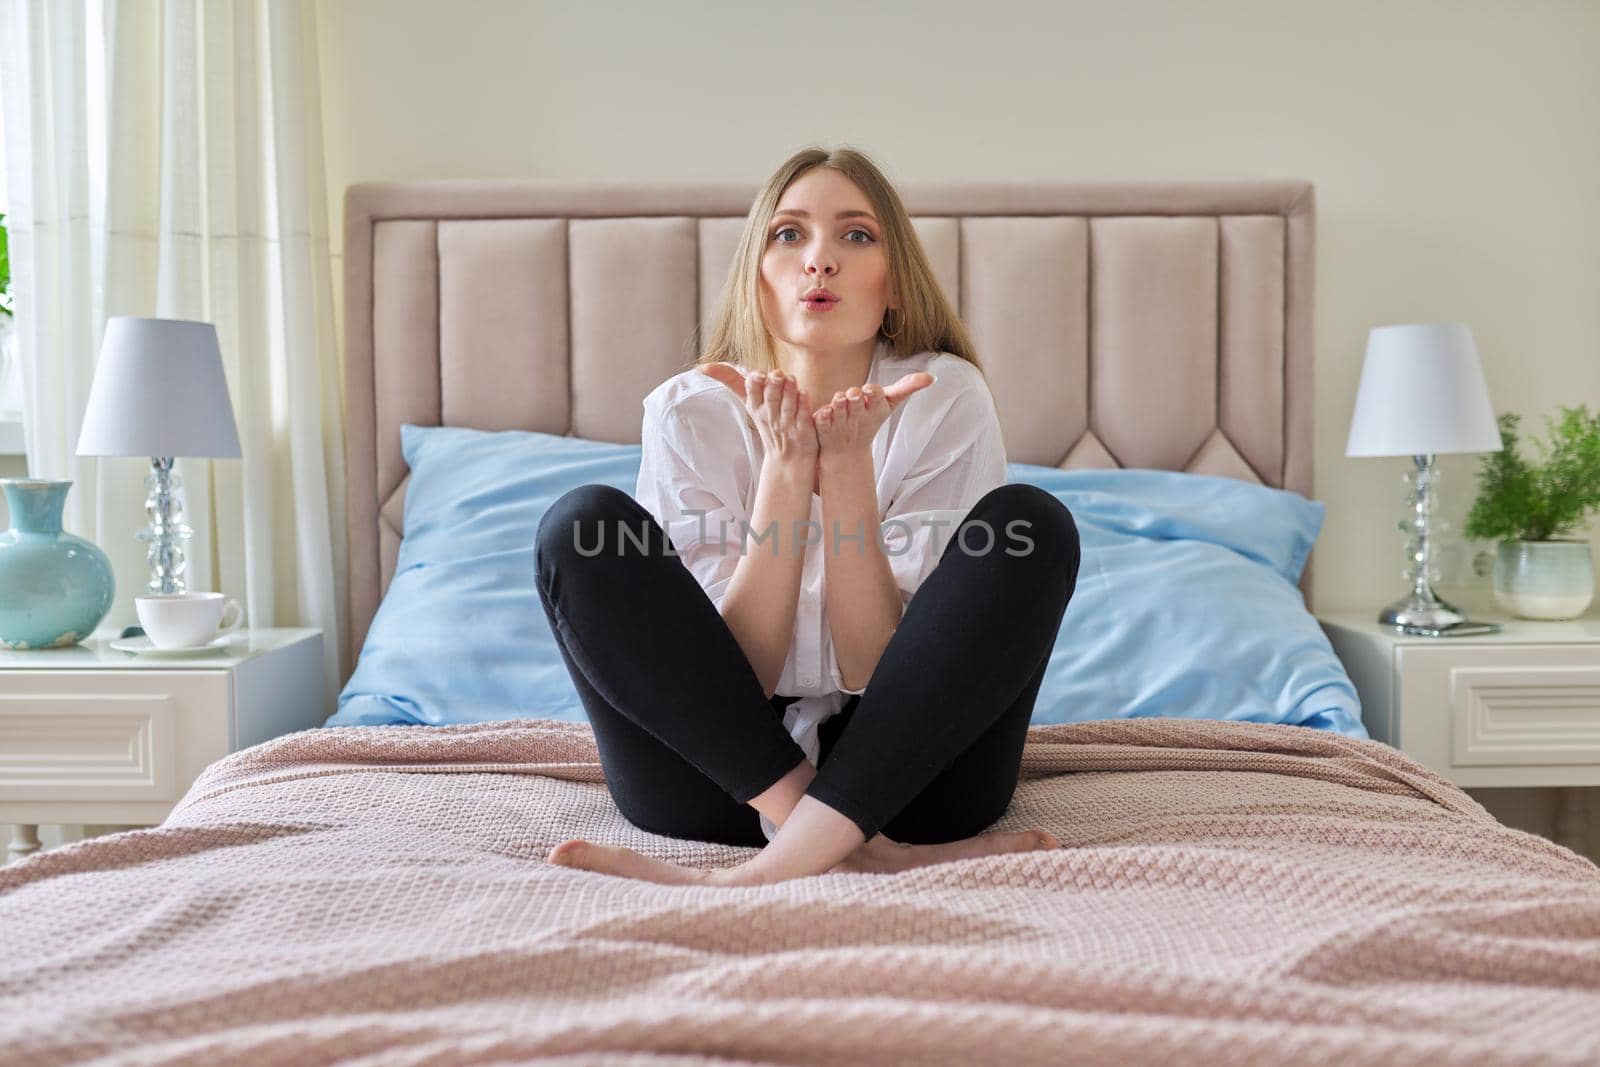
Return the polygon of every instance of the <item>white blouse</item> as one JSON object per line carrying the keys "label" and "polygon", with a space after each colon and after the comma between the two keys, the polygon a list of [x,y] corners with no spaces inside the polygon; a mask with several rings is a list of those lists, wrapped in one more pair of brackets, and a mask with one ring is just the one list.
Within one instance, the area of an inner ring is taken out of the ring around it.
{"label": "white blouse", "polygon": [[[937,379],[899,405],[874,438],[872,450],[883,549],[905,606],[935,567],[962,520],[983,495],[1007,481],[1006,460],[998,417],[984,377],[972,364],[952,354],[928,352],[898,357],[880,340],[865,381],[888,387],[906,374],[925,370]],[[750,528],[765,447],[739,396],[693,367],[665,381],[644,399],[642,458],[635,498],[651,513],[719,612],[742,551],[771,551],[771,540],[740,545]],[[812,495],[810,540],[804,557],[794,636],[775,694],[799,698],[785,710],[783,724],[815,767],[820,761],[819,725],[863,689],[845,690],[826,618],[822,498]],[[857,542],[843,539],[853,531],[840,529],[842,551],[857,551]],[[777,828],[763,815],[761,826],[770,841]]]}

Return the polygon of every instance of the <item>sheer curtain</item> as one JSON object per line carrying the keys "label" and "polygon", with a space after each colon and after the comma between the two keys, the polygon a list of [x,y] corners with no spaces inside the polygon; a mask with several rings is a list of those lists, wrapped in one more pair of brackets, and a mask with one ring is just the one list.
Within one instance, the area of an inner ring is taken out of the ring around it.
{"label": "sheer curtain", "polygon": [[3,101],[13,277],[30,475],[73,479],[64,525],[107,550],[116,572],[117,599],[107,623],[134,622],[132,598],[148,580],[142,545],[145,459],[82,459],[73,455],[105,319],[115,314],[204,320],[217,327],[243,451],[242,460],[179,460],[186,519],[196,532],[189,545],[188,588],[221,590],[242,600],[251,627],[307,625],[323,628],[330,712],[347,638],[342,408],[331,273],[314,0],[0,0],[0,97]]}

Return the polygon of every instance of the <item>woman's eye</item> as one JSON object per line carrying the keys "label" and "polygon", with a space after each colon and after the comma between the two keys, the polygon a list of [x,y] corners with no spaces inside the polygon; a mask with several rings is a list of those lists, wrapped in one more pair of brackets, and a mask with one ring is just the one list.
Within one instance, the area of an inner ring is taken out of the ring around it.
{"label": "woman's eye", "polygon": [[[865,244],[872,243],[875,239],[871,233],[861,228],[856,228],[846,234],[847,239],[852,238],[858,234],[864,237],[864,241],[850,241],[850,243]],[[783,240],[784,233],[794,233],[798,235],[798,231],[793,227],[785,226],[774,232],[773,239],[781,243],[793,243],[795,242]]]}

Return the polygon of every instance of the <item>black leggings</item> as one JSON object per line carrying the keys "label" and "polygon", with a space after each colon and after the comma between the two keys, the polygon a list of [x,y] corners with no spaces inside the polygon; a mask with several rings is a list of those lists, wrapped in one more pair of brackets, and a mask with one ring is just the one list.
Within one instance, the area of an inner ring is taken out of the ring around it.
{"label": "black leggings", "polygon": [[[868,840],[879,832],[905,843],[939,843],[977,835],[1003,815],[1016,788],[1026,731],[1061,620],[1075,587],[1080,555],[1077,525],[1062,502],[1034,485],[1002,485],[984,496],[951,535],[938,564],[914,595],[865,689],[819,729],[819,771],[806,792],[853,820]],[[730,629],[648,511],[619,489],[592,483],[567,492],[547,512],[538,531],[538,593],[595,734],[605,780],[620,811],[635,827],[666,836],[746,846],[765,846],[759,813],[747,804],[807,758],[781,722],[789,697],[769,698]]]}

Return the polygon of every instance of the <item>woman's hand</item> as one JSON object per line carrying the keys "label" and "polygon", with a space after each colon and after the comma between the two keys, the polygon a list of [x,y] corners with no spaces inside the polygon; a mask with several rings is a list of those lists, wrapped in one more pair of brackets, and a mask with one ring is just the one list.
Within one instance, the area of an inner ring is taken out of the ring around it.
{"label": "woman's hand", "polygon": [[818,435],[812,417],[808,398],[795,379],[779,370],[769,374],[758,371],[747,374],[731,363],[702,364],[698,369],[726,386],[744,401],[746,410],[757,427],[767,457],[815,483],[819,449]]}
{"label": "woman's hand", "polygon": [[871,442],[892,412],[912,394],[933,383],[933,376],[926,372],[915,372],[905,375],[887,389],[871,383],[835,394],[831,403],[815,411],[812,416],[819,443],[819,465],[834,457],[870,453]]}

